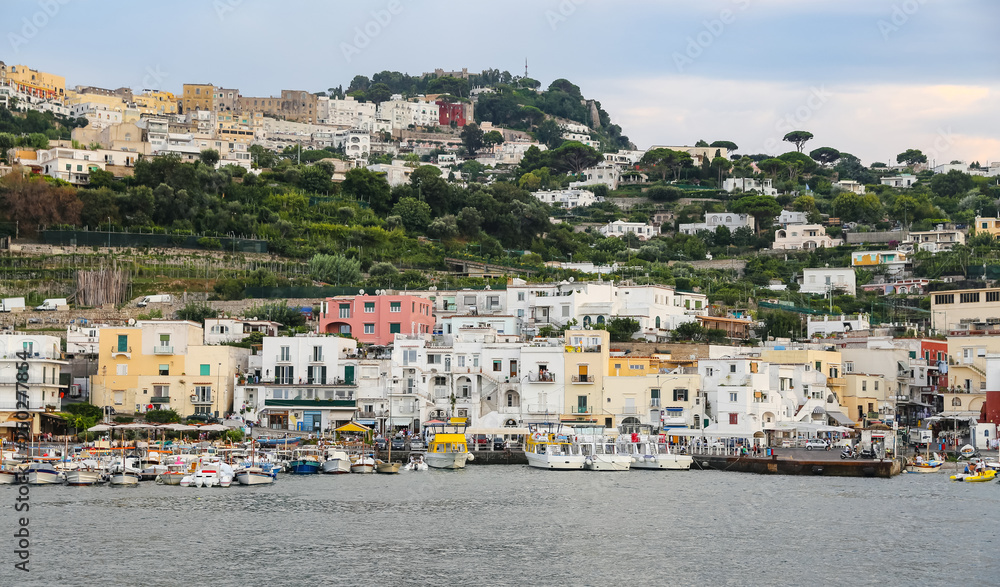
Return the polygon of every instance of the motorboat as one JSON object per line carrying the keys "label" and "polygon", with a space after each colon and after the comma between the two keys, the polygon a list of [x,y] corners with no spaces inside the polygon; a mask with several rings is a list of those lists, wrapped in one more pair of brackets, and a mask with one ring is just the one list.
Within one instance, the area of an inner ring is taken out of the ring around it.
{"label": "motorboat", "polygon": [[937,453],[934,453],[933,458],[925,458],[918,455],[911,461],[907,463],[906,471],[909,473],[935,473],[941,470],[944,461],[939,457]]}
{"label": "motorboat", "polygon": [[376,460],[371,454],[357,454],[351,458],[350,473],[375,473]]}
{"label": "motorboat", "polygon": [[623,434],[619,439],[619,448],[628,454],[632,460],[632,468],[637,469],[690,470],[693,459],[690,455],[674,453],[671,449],[664,435],[657,437],[644,435],[634,438]]}
{"label": "motorboat", "polygon": [[986,482],[994,480],[997,472],[991,469],[987,469],[977,473],[961,473],[951,476],[950,479],[954,481],[958,481],[970,483],[977,482]]}
{"label": "motorboat", "polygon": [[270,467],[266,468],[259,466],[251,466],[242,469],[236,473],[236,479],[239,484],[244,485],[258,485],[273,484],[276,479]]}
{"label": "motorboat", "polygon": [[94,485],[105,480],[106,472],[97,461],[90,459],[86,459],[82,461],[75,461],[70,464],[64,472],[65,481],[67,485],[76,486],[83,486]]}
{"label": "motorboat", "polygon": [[62,483],[64,478],[62,473],[57,470],[53,462],[46,460],[42,460],[29,463],[26,472],[27,484],[34,485],[53,484]]}
{"label": "motorboat", "polygon": [[[218,462],[203,463],[198,467],[188,482],[188,486],[201,487],[206,487],[221,486],[221,467],[224,463]],[[182,479],[182,485],[184,485],[184,480]]]}
{"label": "motorboat", "polygon": [[166,465],[166,470],[160,473],[156,478],[157,482],[167,485],[180,485],[182,480],[188,473],[189,465],[178,459],[175,463]]}
{"label": "motorboat", "polygon": [[400,462],[391,462],[378,460],[376,463],[376,473],[385,474],[394,474],[399,473],[402,463]]}
{"label": "motorboat", "polygon": [[559,424],[540,424],[529,428],[531,432],[526,438],[525,453],[529,466],[537,468],[556,470],[581,470],[585,467],[586,456],[580,454],[571,441],[571,437],[563,430]]}
{"label": "motorboat", "polygon": [[424,458],[427,465],[432,468],[449,469],[460,469],[465,468],[466,464],[474,459],[473,455],[469,453],[465,431],[468,422],[468,418],[451,418],[447,424],[428,424],[428,429],[432,435],[429,441],[427,450]]}
{"label": "motorboat", "polygon": [[614,440],[606,434],[604,428],[599,426],[585,427],[573,426],[574,434],[571,441],[573,452],[578,452],[585,457],[584,470],[605,471],[628,471],[632,462],[632,456],[623,451],[620,452]]}
{"label": "motorboat", "polygon": [[351,459],[347,452],[338,446],[328,447],[326,454],[326,459],[322,465],[322,472],[325,474],[347,474],[351,472]]}
{"label": "motorboat", "polygon": [[410,471],[425,471],[429,468],[426,462],[425,462],[422,454],[411,454],[409,457],[409,461],[403,468],[403,470]]}

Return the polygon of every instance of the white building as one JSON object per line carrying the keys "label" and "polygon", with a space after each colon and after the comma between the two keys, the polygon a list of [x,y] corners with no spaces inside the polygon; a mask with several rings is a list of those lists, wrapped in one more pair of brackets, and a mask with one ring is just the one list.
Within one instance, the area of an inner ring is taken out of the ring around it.
{"label": "white building", "polygon": [[602,184],[607,186],[612,190],[617,189],[620,179],[621,173],[617,166],[610,163],[604,162],[585,170],[580,174],[585,178],[581,181],[570,182],[569,187],[575,188]]}
{"label": "white building", "polygon": [[863,314],[857,315],[841,315],[840,317],[827,315],[821,316],[809,316],[807,326],[808,335],[810,338],[816,335],[826,335],[838,333],[843,333],[859,331],[866,331],[870,329],[870,323],[867,315]]}
{"label": "white building", "polygon": [[856,295],[856,276],[853,268],[837,268],[824,267],[820,268],[803,268],[803,276],[800,282],[800,293],[827,294],[832,291],[840,291],[852,295]]}
{"label": "white building", "polygon": [[771,247],[775,250],[810,250],[818,248],[838,246],[843,243],[843,239],[835,239],[827,235],[824,226],[817,224],[793,224],[775,231],[775,241]]}
{"label": "white building", "polygon": [[840,188],[842,190],[851,192],[860,195],[866,194],[866,190],[865,185],[853,180],[842,180],[834,183],[834,187]]}
{"label": "white building", "polygon": [[806,224],[808,221],[808,215],[806,212],[783,210],[776,220],[774,224],[784,227],[795,224]]}
{"label": "white building", "polygon": [[410,176],[414,168],[407,166],[403,160],[393,160],[391,164],[378,164],[368,165],[367,169],[377,173],[384,173],[387,181],[391,187],[410,183]]}
{"label": "white building", "polygon": [[753,178],[747,177],[737,178],[731,177],[723,180],[723,190],[730,193],[738,190],[742,192],[757,192],[764,195],[774,196],[778,196],[778,190],[773,187],[772,180],[768,178]]}
{"label": "white building", "polygon": [[545,203],[566,209],[570,209],[578,207],[585,207],[604,200],[594,195],[593,191],[578,189],[568,189],[566,190],[540,190],[533,193],[534,197]]}
{"label": "white building", "polygon": [[635,222],[629,222],[621,220],[616,220],[600,228],[600,233],[607,237],[621,237],[627,234],[634,234],[641,240],[645,241],[659,234],[659,228],[648,224]]}
{"label": "white building", "polygon": [[[0,417],[6,422],[16,421],[14,415],[19,412],[29,413],[33,435],[39,433],[47,412],[61,412],[60,375],[68,363],[62,359],[60,348],[61,342],[59,336],[15,334],[0,335]],[[27,372],[27,378],[21,377],[25,386],[20,388],[21,397],[19,402],[18,373]],[[27,362],[26,372],[18,367]],[[20,357],[17,353],[26,353]]]}
{"label": "white building", "polygon": [[321,123],[346,128],[360,129],[373,133],[377,110],[376,104],[369,102],[358,102],[352,96],[348,96],[343,99],[325,99],[321,97],[318,106],[318,119]]}
{"label": "white building", "polygon": [[204,323],[204,344],[210,345],[241,341],[254,332],[260,332],[266,337],[276,337],[281,326],[278,322],[263,320],[248,320],[228,318],[207,318]]}
{"label": "white building", "polygon": [[918,181],[916,175],[906,174],[895,176],[887,176],[880,179],[880,184],[898,188],[908,188]]}
{"label": "white building", "polygon": [[109,328],[111,325],[94,323],[86,325],[71,325],[67,326],[66,340],[66,355],[89,354],[98,355],[100,330],[102,328]]}
{"label": "white building", "polygon": [[740,214],[732,212],[722,212],[720,213],[706,213],[705,218],[705,222],[699,223],[684,223],[679,225],[679,231],[683,234],[693,235],[703,230],[707,230],[713,232],[720,226],[726,226],[732,233],[745,226],[754,229],[755,225],[754,218],[748,214]]}

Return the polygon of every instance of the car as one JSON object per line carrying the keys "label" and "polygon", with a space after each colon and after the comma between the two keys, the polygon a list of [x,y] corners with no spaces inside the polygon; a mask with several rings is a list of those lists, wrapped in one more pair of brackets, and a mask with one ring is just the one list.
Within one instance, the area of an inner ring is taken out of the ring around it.
{"label": "car", "polygon": [[391,440],[391,450],[405,450],[405,439],[400,437],[396,437]]}
{"label": "car", "polygon": [[426,446],[424,442],[421,438],[415,437],[410,439],[409,446],[410,444],[410,450],[425,450]]}
{"label": "car", "polygon": [[196,413],[186,417],[187,421],[192,421],[199,422],[207,424],[213,424],[221,422],[219,419],[207,414]]}
{"label": "car", "polygon": [[828,442],[824,439],[814,438],[807,441],[805,445],[806,450],[821,449],[825,450],[830,446]]}
{"label": "car", "polygon": [[375,445],[377,450],[386,450],[387,445],[387,441],[383,438],[379,438],[375,439]]}
{"label": "car", "polygon": [[493,451],[501,451],[505,449],[505,440],[501,437],[495,437],[493,440]]}

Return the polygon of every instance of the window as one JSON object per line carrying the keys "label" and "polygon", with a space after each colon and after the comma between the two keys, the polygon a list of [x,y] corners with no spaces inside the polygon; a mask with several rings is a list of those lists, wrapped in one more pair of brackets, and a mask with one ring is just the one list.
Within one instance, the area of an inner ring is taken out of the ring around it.
{"label": "window", "polygon": [[862,380],[862,391],[867,391],[867,381]]}
{"label": "window", "polygon": [[821,371],[822,369],[822,362],[820,361],[816,361],[814,364],[814,366],[817,371]]}
{"label": "window", "polygon": [[375,325],[372,323],[366,323],[368,324],[364,324],[364,334],[374,334],[375,332]]}
{"label": "window", "polygon": [[714,368],[709,367],[707,368],[706,369],[706,377],[710,377],[714,376]]}
{"label": "window", "polygon": [[159,367],[158,374],[161,376],[169,376],[169,365],[165,364],[160,364]]}
{"label": "window", "polygon": [[414,349],[403,349],[403,365],[408,365],[417,363],[417,351]]}
{"label": "window", "polygon": [[738,425],[738,414],[736,413],[730,413],[729,416],[729,424],[732,425]]}
{"label": "window", "polygon": [[280,356],[278,360],[286,362],[290,360],[290,347],[286,346],[282,346],[280,349]]}
{"label": "window", "polygon": [[[117,364],[116,367],[117,375],[128,375],[128,365],[126,364]],[[43,383],[44,381],[44,373],[43,375]]]}
{"label": "window", "polygon": [[738,392],[730,392],[729,397],[730,401],[736,403],[734,402],[738,402]]}
{"label": "window", "polygon": [[364,305],[364,313],[374,313],[375,311],[375,303],[373,302],[365,302]]}
{"label": "window", "polygon": [[731,364],[729,365],[730,369],[730,373],[735,373],[737,369],[735,364]]}
{"label": "window", "polygon": [[323,362],[323,354],[321,346],[313,346],[312,358],[312,362]]}
{"label": "window", "polygon": [[980,298],[978,291],[971,293],[964,293],[960,294],[960,303],[975,303],[979,302]]}
{"label": "window", "polygon": [[954,399],[953,397],[952,404],[950,404],[954,407],[960,407],[962,404],[961,400],[959,397],[955,397]]}
{"label": "window", "polygon": [[518,292],[517,297],[518,301],[524,301],[525,299],[525,292]]}
{"label": "window", "polygon": [[879,390],[879,383],[876,379],[876,381],[874,381],[874,390],[877,391]]}
{"label": "window", "polygon": [[390,302],[390,312],[394,313],[398,313],[401,312],[401,302]]}
{"label": "window", "polygon": [[616,363],[615,365],[615,369],[621,369],[621,365],[620,363]]}
{"label": "window", "polygon": [[473,360],[472,367],[479,367],[480,363],[480,361],[479,363],[480,358],[478,354],[474,354],[473,356]]}
{"label": "window", "polygon": [[570,307],[567,305],[563,305],[561,310],[562,314],[562,317],[569,317],[570,313]]}
{"label": "window", "polygon": [[291,366],[275,366],[275,383],[282,384],[290,384],[294,383],[294,368]]}
{"label": "window", "polygon": [[954,303],[954,294],[940,294],[934,296],[934,300],[935,304],[950,304]]}
{"label": "window", "polygon": [[159,343],[161,347],[170,347],[170,334],[160,334],[159,337]]}
{"label": "window", "polygon": [[845,373],[853,373],[854,371],[854,364],[852,361],[848,361],[846,362],[845,363]]}
{"label": "window", "polygon": [[153,398],[169,398],[169,385],[153,385]]}
{"label": "window", "polygon": [[202,403],[208,403],[212,401],[211,386],[195,386],[194,391],[195,398],[193,402]]}
{"label": "window", "polygon": [[117,340],[117,352],[129,352],[128,349],[127,335],[118,335]]}
{"label": "window", "polygon": [[682,401],[688,401],[688,389],[673,389],[673,399],[675,402]]}
{"label": "window", "polygon": [[351,318],[350,308],[350,304],[348,303],[346,304],[339,304],[339,318]]}
{"label": "window", "polygon": [[400,323],[390,323],[389,326],[389,332],[392,333],[399,333],[401,332],[400,327]]}
{"label": "window", "polygon": [[502,367],[502,361],[500,360],[494,360],[493,363],[493,371],[501,371]]}
{"label": "window", "polygon": [[210,364],[201,364],[200,367],[200,376],[209,376],[210,374]]}
{"label": "window", "polygon": [[307,370],[307,383],[314,384],[324,385],[328,382],[326,380],[327,370],[326,366],[310,366]]}
{"label": "window", "polygon": [[986,302],[1000,302],[1000,291],[987,291],[986,294]]}

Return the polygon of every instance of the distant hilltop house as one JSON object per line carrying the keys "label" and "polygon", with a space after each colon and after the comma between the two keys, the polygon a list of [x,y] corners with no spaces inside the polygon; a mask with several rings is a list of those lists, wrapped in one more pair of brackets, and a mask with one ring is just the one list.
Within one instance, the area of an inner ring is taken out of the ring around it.
{"label": "distant hilltop house", "polygon": [[913,252],[924,251],[934,253],[952,250],[957,245],[963,245],[966,241],[966,236],[963,230],[952,228],[947,228],[943,225],[938,225],[935,230],[927,231],[915,231],[909,232],[907,238],[900,244],[900,250]]}
{"label": "distant hilltop house", "polygon": [[611,222],[599,229],[602,235],[609,237],[621,237],[629,233],[634,234],[641,240],[648,240],[659,233],[656,227],[644,223],[632,222],[628,222],[619,220]]}
{"label": "distant hilltop house", "polygon": [[827,235],[824,227],[819,224],[791,224],[784,228],[778,229],[775,233],[775,241],[771,249],[778,250],[810,250],[820,248],[837,246],[843,243],[842,239],[836,239]]}
{"label": "distant hilltop house", "polygon": [[585,207],[604,200],[604,198],[597,196],[589,190],[573,189],[565,190],[540,190],[531,194],[541,202],[568,209],[579,207]]}
{"label": "distant hilltop house", "polygon": [[617,166],[610,163],[604,162],[583,171],[581,175],[585,178],[581,181],[570,182],[569,187],[574,188],[603,184],[608,186],[612,190],[618,189],[621,173]]}
{"label": "distant hilltop house", "polygon": [[909,261],[907,254],[901,251],[860,251],[852,253],[852,266],[857,267],[868,267],[885,266],[889,275],[897,275],[904,272]]}
{"label": "distant hilltop house", "polygon": [[783,210],[777,218],[774,225],[785,227],[791,225],[806,224],[808,221],[808,215],[806,212]]}
{"label": "distant hilltop house", "polygon": [[705,230],[714,232],[719,226],[725,226],[732,232],[746,226],[754,230],[755,224],[753,217],[747,214],[742,214],[730,212],[725,212],[721,213],[706,213],[704,223],[683,223],[679,225],[679,232],[683,234],[693,235],[700,231]]}
{"label": "distant hilltop house", "polygon": [[865,194],[866,190],[864,185],[854,180],[842,180],[834,183],[833,186],[841,189],[845,191],[849,191],[859,195]]}
{"label": "distant hilltop house", "polygon": [[837,268],[824,267],[820,268],[805,268],[800,283],[800,293],[826,294],[832,291],[842,291],[851,295],[856,295],[856,276],[854,268]]}
{"label": "distant hilltop house", "polygon": [[755,191],[765,195],[774,196],[778,196],[778,190],[773,187],[771,178],[745,178],[726,178],[723,182],[723,190],[730,193],[739,190],[743,192],[748,192]]}
{"label": "distant hilltop house", "polygon": [[729,157],[728,149],[723,147],[708,147],[686,146],[675,146],[653,145],[649,150],[662,149],[669,149],[674,151],[685,152],[690,154],[696,165],[701,166],[706,160],[710,162],[713,159],[718,156],[728,159]]}
{"label": "distant hilltop house", "polygon": [[881,184],[897,188],[909,188],[918,181],[916,175],[904,174],[903,175],[882,177],[880,181]]}

